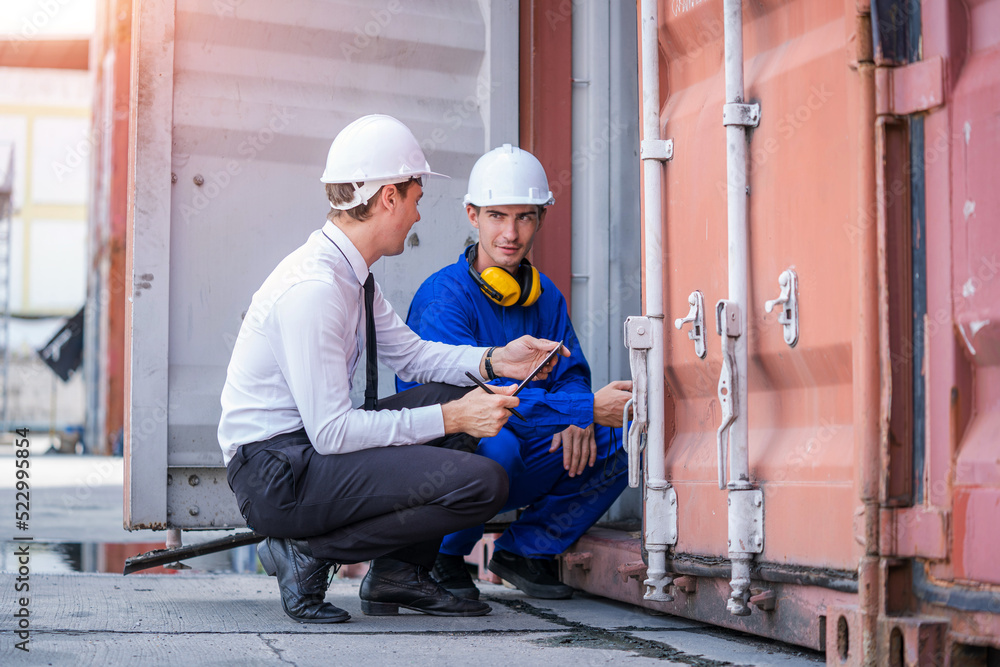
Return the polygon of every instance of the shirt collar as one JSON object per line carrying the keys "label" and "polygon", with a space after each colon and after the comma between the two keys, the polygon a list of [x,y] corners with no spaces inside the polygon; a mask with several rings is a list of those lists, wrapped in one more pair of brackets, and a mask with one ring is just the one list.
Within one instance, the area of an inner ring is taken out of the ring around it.
{"label": "shirt collar", "polygon": [[334,223],[327,221],[322,230],[325,235],[344,255],[354,272],[359,284],[363,285],[366,281],[370,272],[368,267],[363,257],[346,234]]}

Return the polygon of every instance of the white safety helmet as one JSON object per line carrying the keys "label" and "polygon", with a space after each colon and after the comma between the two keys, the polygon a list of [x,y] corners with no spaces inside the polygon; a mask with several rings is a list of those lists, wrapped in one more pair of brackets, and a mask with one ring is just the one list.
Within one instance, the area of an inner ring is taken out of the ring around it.
{"label": "white safety helmet", "polygon": [[531,153],[508,144],[492,150],[481,157],[474,166],[470,175],[468,191],[464,199],[464,205],[471,204],[477,206],[520,204],[529,204],[545,206],[554,204],[554,198],[550,190],[544,169],[541,164]]}
{"label": "white safety helmet", "polygon": [[355,189],[354,197],[349,201],[330,206],[339,210],[348,210],[365,203],[383,186],[403,182],[415,177],[430,176],[447,176],[432,171],[418,142],[410,130],[400,121],[388,115],[372,114],[355,120],[342,130],[333,141],[329,150],[325,170],[321,178],[322,183],[352,183]]}

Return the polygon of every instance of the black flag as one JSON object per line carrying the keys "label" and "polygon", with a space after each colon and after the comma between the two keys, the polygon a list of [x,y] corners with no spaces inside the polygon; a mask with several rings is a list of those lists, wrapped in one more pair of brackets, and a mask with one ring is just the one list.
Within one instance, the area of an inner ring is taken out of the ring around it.
{"label": "black flag", "polygon": [[84,307],[79,312],[70,318],[65,324],[38,353],[44,362],[66,383],[82,363],[83,349]]}

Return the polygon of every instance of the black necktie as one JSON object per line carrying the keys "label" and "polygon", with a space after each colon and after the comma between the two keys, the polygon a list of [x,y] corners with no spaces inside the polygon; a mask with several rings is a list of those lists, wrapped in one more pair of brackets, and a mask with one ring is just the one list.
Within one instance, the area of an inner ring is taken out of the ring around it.
{"label": "black necktie", "polygon": [[364,284],[364,299],[366,323],[366,351],[367,355],[366,374],[366,382],[364,410],[377,410],[378,384],[377,349],[376,332],[373,311],[374,287],[374,275],[370,272]]}

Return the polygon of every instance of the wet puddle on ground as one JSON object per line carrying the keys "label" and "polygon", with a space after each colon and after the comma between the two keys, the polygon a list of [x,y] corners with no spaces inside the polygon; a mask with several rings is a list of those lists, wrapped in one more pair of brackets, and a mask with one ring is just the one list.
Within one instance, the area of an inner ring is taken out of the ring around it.
{"label": "wet puddle on ground", "polygon": [[[16,574],[19,564],[15,552],[20,545],[30,544],[30,568],[32,573],[49,574],[88,573],[122,573],[127,558],[158,549],[163,549],[165,545],[161,542],[139,543],[104,543],[88,542],[2,541],[0,545],[0,572]],[[255,548],[253,544],[188,559],[182,564],[188,567],[179,569],[159,567],[141,571],[150,574],[195,573],[259,573]]]}

